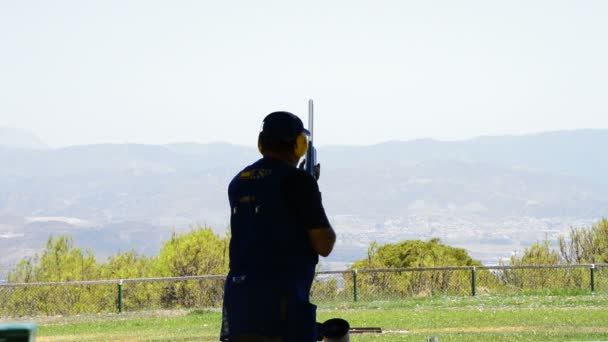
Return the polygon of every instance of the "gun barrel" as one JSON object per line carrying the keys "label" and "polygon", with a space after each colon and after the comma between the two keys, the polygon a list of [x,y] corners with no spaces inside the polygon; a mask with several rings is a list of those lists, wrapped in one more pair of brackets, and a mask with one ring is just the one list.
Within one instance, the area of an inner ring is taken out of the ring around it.
{"label": "gun barrel", "polygon": [[309,115],[308,129],[310,133],[308,144],[308,150],[306,154],[306,161],[305,168],[306,172],[315,177],[315,166],[317,165],[316,154],[316,150],[313,143],[314,135],[314,106],[313,101],[311,98],[308,103]]}
{"label": "gun barrel", "polygon": [[314,132],[314,106],[312,98],[311,100],[310,98],[308,104],[308,108],[309,120],[308,125],[310,133],[309,141],[313,142]]}
{"label": "gun barrel", "polygon": [[349,333],[352,334],[375,333],[383,333],[382,328],[378,327],[352,327],[349,329]]}

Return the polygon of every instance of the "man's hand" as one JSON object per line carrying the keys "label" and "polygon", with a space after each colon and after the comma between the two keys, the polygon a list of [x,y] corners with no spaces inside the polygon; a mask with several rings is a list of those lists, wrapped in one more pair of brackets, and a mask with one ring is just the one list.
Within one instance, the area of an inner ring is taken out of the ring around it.
{"label": "man's hand", "polygon": [[[319,162],[318,164],[316,164],[314,172],[314,179],[318,181],[320,177],[321,168]],[[298,168],[302,170],[305,170],[306,163],[306,159],[303,159],[301,163],[299,164]]]}
{"label": "man's hand", "polygon": [[333,249],[336,240],[336,236],[334,230],[330,227],[319,227],[308,231],[309,239],[311,245],[314,250],[321,256],[326,257],[330,254]]}

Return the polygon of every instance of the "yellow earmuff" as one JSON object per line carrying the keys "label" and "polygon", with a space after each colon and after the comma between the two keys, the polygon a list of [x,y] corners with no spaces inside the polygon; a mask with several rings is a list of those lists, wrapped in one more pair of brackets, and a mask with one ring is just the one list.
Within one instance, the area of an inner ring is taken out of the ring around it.
{"label": "yellow earmuff", "polygon": [[258,150],[262,155],[263,153],[262,133],[260,132],[258,136],[258,142],[257,147],[258,145]]}
{"label": "yellow earmuff", "polygon": [[[308,148],[308,143],[306,135],[304,133],[300,133],[296,138],[295,142],[294,143],[294,153],[298,158],[302,158],[306,153]],[[258,150],[262,155],[263,153],[263,139],[262,134],[261,132],[258,136],[258,145],[257,143]]]}
{"label": "yellow earmuff", "polygon": [[294,146],[294,154],[299,158],[303,157],[306,153],[308,148],[308,143],[306,135],[304,133],[300,133],[296,138]]}

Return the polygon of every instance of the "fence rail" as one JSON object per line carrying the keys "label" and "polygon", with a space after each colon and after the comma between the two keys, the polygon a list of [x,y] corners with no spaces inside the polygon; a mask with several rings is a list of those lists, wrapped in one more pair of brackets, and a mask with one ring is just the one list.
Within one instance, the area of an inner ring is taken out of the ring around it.
{"label": "fence rail", "polygon": [[[608,264],[581,264],[576,265],[492,266],[429,267],[347,270],[318,272],[312,291],[313,300],[318,303],[338,301],[389,300],[423,296],[446,295],[474,296],[481,294],[544,293],[548,291],[562,292],[567,291],[577,294],[593,293],[600,291],[608,294]],[[111,312],[182,308],[221,307],[225,275],[202,275],[200,276],[73,281],[68,282],[0,283],[0,317]]]}

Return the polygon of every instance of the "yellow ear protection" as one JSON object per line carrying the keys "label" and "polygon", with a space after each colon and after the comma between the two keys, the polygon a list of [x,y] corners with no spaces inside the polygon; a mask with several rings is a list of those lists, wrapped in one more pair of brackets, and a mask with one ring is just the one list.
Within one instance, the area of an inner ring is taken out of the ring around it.
{"label": "yellow ear protection", "polygon": [[258,145],[258,150],[262,155],[263,153],[263,141],[262,132],[260,132],[258,136],[258,140],[257,147]]}
{"label": "yellow ear protection", "polygon": [[306,153],[308,148],[308,141],[306,135],[303,133],[299,133],[297,137],[296,138],[294,146],[294,153],[298,158],[302,158]]}
{"label": "yellow ear protection", "polygon": [[[308,141],[306,135],[303,133],[299,133],[294,142],[294,153],[298,158],[302,158],[306,153],[308,149]],[[258,136],[258,150],[262,155],[263,153],[263,136],[261,132]]]}

